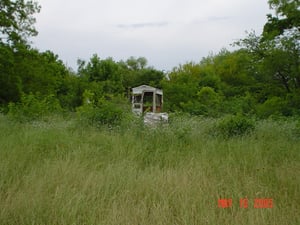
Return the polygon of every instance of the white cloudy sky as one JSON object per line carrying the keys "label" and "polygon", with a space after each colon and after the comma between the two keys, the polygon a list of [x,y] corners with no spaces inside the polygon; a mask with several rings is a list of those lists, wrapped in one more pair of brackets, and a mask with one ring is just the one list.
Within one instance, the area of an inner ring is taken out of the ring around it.
{"label": "white cloudy sky", "polygon": [[255,30],[259,34],[262,30],[263,25],[266,21],[266,15],[270,10],[266,0],[134,0],[38,0],[43,10],[36,16],[37,20],[36,27],[40,34],[33,41],[33,46],[43,51],[48,49],[56,53],[69,66],[76,70],[76,62],[78,58],[88,60],[95,52],[102,58],[112,57],[116,60],[125,60],[131,56],[145,56],[148,60],[148,64],[158,69],[169,70],[178,65],[190,61],[199,61],[211,52],[216,53],[223,47],[230,48],[230,44],[236,40],[245,36],[245,31]]}

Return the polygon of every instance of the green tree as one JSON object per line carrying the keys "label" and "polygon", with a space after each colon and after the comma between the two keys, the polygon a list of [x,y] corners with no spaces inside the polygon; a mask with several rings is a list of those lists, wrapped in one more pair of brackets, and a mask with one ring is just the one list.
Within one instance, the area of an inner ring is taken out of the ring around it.
{"label": "green tree", "polygon": [[197,96],[197,99],[199,103],[201,111],[200,110],[200,114],[210,116],[214,116],[218,114],[220,101],[221,99],[219,95],[215,92],[213,88],[209,87],[202,87],[199,92],[198,90]]}
{"label": "green tree", "polygon": [[252,76],[254,73],[254,69],[252,64],[251,57],[248,52],[243,50],[239,50],[232,52],[226,50],[222,50],[219,54],[215,56],[214,62],[215,66],[215,72],[219,77],[221,81],[221,86],[222,92],[226,97],[239,96],[243,96],[254,84],[254,79]]}
{"label": "green tree", "polygon": [[4,43],[0,43],[0,105],[4,105],[7,103],[11,101],[15,101],[19,100],[22,86],[21,78],[20,77],[16,72],[14,67],[15,63],[14,51],[8,46],[3,44]]}
{"label": "green tree", "polygon": [[283,34],[286,29],[290,29],[294,27],[300,28],[300,1],[296,0],[269,0],[268,3],[269,1],[270,8],[275,10],[276,15],[274,17],[271,13],[267,15],[268,21],[265,25],[263,34],[264,38],[268,38],[272,39],[277,36]]}
{"label": "green tree", "polygon": [[147,63],[147,59],[143,57],[136,58],[132,56],[130,58],[126,60],[126,63],[129,69],[136,70],[144,69],[146,67]]}
{"label": "green tree", "polygon": [[188,112],[195,101],[196,101],[199,88],[200,77],[201,69],[200,65],[193,63],[186,63],[188,64],[181,65],[173,70],[168,76],[169,78],[165,78],[162,82],[162,86],[164,90],[165,96],[166,109],[172,111],[183,111]]}
{"label": "green tree", "polygon": [[6,104],[9,102],[14,102],[19,101],[22,94],[39,93],[39,95],[44,96],[52,95],[57,96],[65,82],[65,78],[70,74],[61,60],[59,60],[58,56],[50,51],[40,53],[38,50],[31,49],[26,46],[19,46],[18,51],[14,51],[11,47],[0,43],[1,52],[0,50],[0,98],[1,104]]}
{"label": "green tree", "polygon": [[102,60],[100,58],[96,53],[91,58],[89,62],[87,63],[81,60],[78,60],[78,73],[80,77],[84,79],[88,82],[97,82],[102,84],[104,92],[112,94],[117,93],[124,93],[124,88],[122,84],[123,78],[122,69],[120,65],[111,58],[109,58]]}
{"label": "green tree", "polygon": [[280,110],[273,110],[270,108],[276,109],[275,105],[281,105],[283,109],[290,109],[281,113],[284,115],[291,115],[295,112],[298,112],[297,105],[292,103],[298,102],[300,90],[300,9],[300,2],[292,0],[269,0],[270,8],[275,10],[275,15],[270,14],[266,15],[268,20],[264,27],[262,35],[257,35],[253,32],[249,34],[246,38],[237,43],[244,50],[248,52],[251,57],[252,64],[255,68],[253,75],[256,81],[255,88],[251,90],[259,105],[256,107],[259,114],[263,114],[262,111],[267,112],[267,108],[271,109],[266,114],[270,115]]}
{"label": "green tree", "polygon": [[1,0],[0,3],[0,42],[9,44],[10,45],[15,45],[19,43],[26,43],[28,37],[37,35],[37,31],[33,26],[36,20],[33,16],[36,12],[37,14],[40,10],[40,6],[35,1],[13,0],[15,1],[9,0]]}
{"label": "green tree", "polygon": [[29,92],[36,93],[38,92],[42,95],[47,95],[52,94],[56,95],[63,80],[67,76],[68,72],[63,63],[58,57],[58,56],[50,51],[48,51],[41,53],[37,50],[24,48],[15,53],[15,60],[14,69],[16,74],[18,74],[21,80],[21,91],[27,94],[31,93]]}
{"label": "green tree", "polygon": [[89,85],[86,81],[79,77],[73,72],[68,71],[68,72],[64,78],[64,79],[60,80],[57,90],[57,97],[62,107],[71,111],[73,111],[82,104],[83,100],[82,98],[83,96],[84,90],[88,89]]}
{"label": "green tree", "polygon": [[144,69],[146,67],[147,63],[147,59],[143,57],[139,57],[137,60],[138,64],[140,68],[140,69]]}
{"label": "green tree", "polygon": [[155,86],[153,87],[161,88],[161,84],[160,83],[164,77],[164,73],[161,71],[155,69],[155,68],[147,66],[147,59],[143,57],[136,58],[132,57],[131,57],[124,62],[123,61],[119,62],[119,64],[122,68],[122,72],[124,80],[123,81],[123,85],[127,91],[130,88],[145,84],[146,85]]}
{"label": "green tree", "polygon": [[221,87],[221,81],[220,76],[216,75],[215,60],[216,56],[211,54],[211,55],[208,56],[204,58],[200,61],[201,69],[200,75],[201,79],[199,83],[199,86],[204,87],[210,87],[214,89],[215,91],[219,91]]}

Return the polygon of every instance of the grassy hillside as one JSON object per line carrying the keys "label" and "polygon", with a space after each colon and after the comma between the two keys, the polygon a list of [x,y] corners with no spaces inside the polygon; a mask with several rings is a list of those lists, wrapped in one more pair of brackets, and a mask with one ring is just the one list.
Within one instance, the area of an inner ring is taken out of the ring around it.
{"label": "grassy hillside", "polygon": [[[43,224],[83,224],[124,225],[151,224],[155,225],[194,224],[278,224],[283,225],[300,224],[300,129],[295,121],[275,121],[269,120],[257,121],[255,130],[250,135],[225,139],[215,134],[215,124],[219,121],[211,119],[178,117],[172,120],[169,125],[159,129],[145,128],[137,122],[113,129],[97,129],[79,126],[75,121],[53,118],[46,122],[36,122],[24,124],[9,122],[5,116],[0,116],[0,225]],[[254,208],[254,199],[273,199],[273,208]],[[232,208],[219,208],[218,199],[232,199]],[[250,201],[248,208],[240,208],[240,198],[246,198]]]}

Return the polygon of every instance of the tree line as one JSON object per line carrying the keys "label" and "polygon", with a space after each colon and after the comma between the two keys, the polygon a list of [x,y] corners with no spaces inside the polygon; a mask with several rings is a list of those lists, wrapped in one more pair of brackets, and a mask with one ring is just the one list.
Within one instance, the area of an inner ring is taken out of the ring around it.
{"label": "tree line", "polygon": [[78,60],[78,68],[75,72],[66,67],[56,54],[51,51],[42,52],[31,47],[28,38],[38,34],[34,26],[35,21],[34,14],[40,12],[40,7],[36,1],[15,0],[17,1],[5,0],[0,2],[0,106],[5,114],[18,105],[24,106],[30,104],[33,98],[36,102],[47,102],[65,111],[81,111],[87,99],[93,104],[92,110],[99,108],[106,108],[102,113],[109,113],[114,108],[128,103],[130,88],[144,84],[164,89],[165,105],[164,110],[170,112],[183,112],[195,115],[201,115],[217,117],[226,114],[241,114],[254,115],[264,118],[274,115],[291,116],[300,114],[300,1],[284,0],[269,0],[268,4],[276,13],[267,15],[267,21],[264,27],[262,34],[258,35],[253,32],[248,33],[245,38],[234,43],[238,48],[232,52],[222,48],[219,53],[204,57],[199,63],[192,62],[177,66],[167,73],[148,66],[146,57],[131,57],[124,61],[116,61],[112,58],[101,59],[96,53],[88,61]]}

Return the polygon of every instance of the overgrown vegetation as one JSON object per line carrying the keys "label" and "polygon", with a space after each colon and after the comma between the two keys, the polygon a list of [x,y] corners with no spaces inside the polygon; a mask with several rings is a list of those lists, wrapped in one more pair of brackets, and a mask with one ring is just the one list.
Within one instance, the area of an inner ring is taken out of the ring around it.
{"label": "overgrown vegetation", "polygon": [[236,115],[238,116],[228,116],[223,118],[217,125],[216,130],[219,134],[220,135],[226,138],[237,136],[242,136],[251,133],[255,128],[254,122],[252,120],[240,115]]}
{"label": "overgrown vegetation", "polygon": [[119,125],[130,117],[129,113],[131,113],[128,102],[121,97],[111,96],[102,97],[101,99],[96,99],[92,92],[85,91],[84,96],[84,104],[76,109],[78,121],[84,126],[88,124],[88,125],[97,127],[101,127],[103,125],[108,125],[112,126]]}
{"label": "overgrown vegetation", "polygon": [[[0,211],[0,224],[165,224],[300,224],[299,212],[300,190],[300,153],[300,63],[299,2],[286,0],[268,1],[277,15],[269,15],[262,34],[249,33],[247,37],[235,43],[240,48],[231,52],[223,48],[218,54],[207,56],[197,63],[193,62],[180,65],[167,73],[148,66],[145,57],[131,57],[125,61],[116,62],[112,58],[100,59],[95,53],[89,61],[79,60],[76,73],[67,68],[55,53],[50,51],[42,52],[31,47],[27,40],[31,35],[36,35],[34,14],[41,9],[35,1],[15,0],[0,1]],[[169,124],[156,127],[145,127],[142,118],[135,118],[130,112],[130,88],[143,84],[154,86],[164,90],[165,111],[169,112],[170,117]],[[270,209],[255,209],[253,203],[256,198],[272,198],[275,206]],[[225,209],[218,208],[218,200],[223,198],[233,199],[233,206]],[[249,198],[249,207],[245,209],[239,207],[240,198]]]}
{"label": "overgrown vegetation", "polygon": [[43,97],[30,93],[30,94],[22,96],[20,102],[14,103],[13,102],[9,103],[8,108],[8,114],[9,118],[14,120],[17,121],[22,122],[45,119],[46,117],[56,113],[61,113],[62,109],[57,98],[56,98],[52,95],[44,97]]}
{"label": "overgrown vegetation", "polygon": [[[284,121],[262,120],[255,122],[256,129],[246,136],[227,139],[211,135],[211,129],[219,123],[218,119],[183,116],[174,116],[169,125],[158,129],[143,127],[137,122],[117,128],[96,130],[90,126],[78,127],[75,120],[65,120],[56,116],[46,122],[40,122],[21,124],[8,121],[6,117],[0,116],[0,220],[2,225],[43,224],[164,224],[261,224],[299,224],[300,220],[298,216],[300,196],[299,179],[300,167],[299,148],[300,140],[298,134],[294,132],[297,128],[296,121]],[[273,198],[274,206],[270,209],[254,209],[255,198]],[[219,198],[230,198],[234,201],[232,208],[223,209],[218,207]],[[240,208],[240,198],[246,198],[250,201],[247,209]]]}

